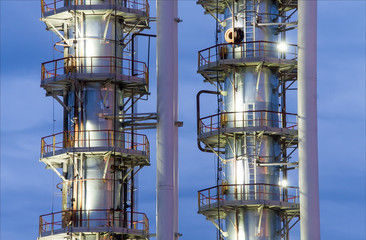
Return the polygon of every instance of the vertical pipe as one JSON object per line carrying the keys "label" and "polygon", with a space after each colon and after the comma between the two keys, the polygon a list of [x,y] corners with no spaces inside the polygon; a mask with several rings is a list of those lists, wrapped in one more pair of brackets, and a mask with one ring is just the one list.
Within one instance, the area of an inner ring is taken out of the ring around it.
{"label": "vertical pipe", "polygon": [[[174,240],[179,238],[178,232],[179,234],[179,226],[178,228],[179,222],[178,218],[179,210],[178,200],[179,198],[179,182],[178,159],[178,128],[175,123],[174,142],[174,198],[174,203],[176,204],[174,210]],[[173,114],[174,122],[177,123],[178,121],[178,31],[177,22],[175,21],[174,33],[175,38],[174,47],[174,72],[175,76],[174,87],[174,110]],[[175,15],[175,20],[178,16],[178,4],[176,3],[173,10]]]}
{"label": "vertical pipe", "polygon": [[177,0],[170,1],[164,0],[157,0],[157,56],[157,111],[158,115],[157,134],[157,240],[170,240],[175,239],[175,227],[177,223],[177,213],[176,184],[177,155],[174,153],[177,149],[177,127],[175,124],[175,115],[177,108],[177,102],[175,98],[178,78],[177,73],[177,58],[176,54],[177,48]]}
{"label": "vertical pipe", "polygon": [[298,44],[299,48],[298,67],[298,116],[299,152],[299,175],[300,197],[300,217],[301,239],[305,240],[309,239],[314,240],[320,240],[319,191],[318,168],[317,120],[317,0],[312,1],[299,1],[298,10]]}

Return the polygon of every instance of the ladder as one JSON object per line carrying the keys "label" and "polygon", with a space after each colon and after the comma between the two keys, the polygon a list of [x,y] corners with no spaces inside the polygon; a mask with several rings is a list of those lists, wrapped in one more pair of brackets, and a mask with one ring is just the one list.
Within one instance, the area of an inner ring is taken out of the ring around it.
{"label": "ladder", "polygon": [[[251,42],[255,41],[255,31],[257,10],[256,9],[257,4],[257,0],[244,0],[244,17],[245,21],[244,28],[244,42]],[[256,47],[254,43],[248,43],[244,45],[244,57],[255,57],[255,53]],[[259,3],[258,6],[259,8]]]}
{"label": "ladder", "polygon": [[245,172],[249,175],[247,176],[246,177],[246,183],[249,184],[253,184],[246,187],[246,195],[248,199],[255,199],[257,198],[256,189],[256,178],[256,160],[255,156],[256,150],[256,138],[254,135],[250,135],[245,137],[245,143],[244,141],[245,147],[245,151],[247,158],[247,166],[248,170]]}

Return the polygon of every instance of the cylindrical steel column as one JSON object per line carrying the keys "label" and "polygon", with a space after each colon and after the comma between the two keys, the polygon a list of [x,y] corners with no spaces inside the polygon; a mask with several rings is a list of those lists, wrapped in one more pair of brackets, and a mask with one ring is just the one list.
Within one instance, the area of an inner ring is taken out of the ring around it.
{"label": "cylindrical steel column", "polygon": [[[125,116],[135,118],[137,96],[148,95],[148,70],[145,64],[129,58],[138,52],[131,51],[130,40],[135,33],[149,27],[149,5],[147,0],[137,1],[114,0],[106,4],[106,0],[75,1],[44,0],[41,5],[42,9],[42,18],[48,29],[53,31],[62,39],[55,44],[56,50],[63,52],[64,58],[42,63],[42,79],[41,86],[64,106],[64,132],[51,135],[53,144],[49,145],[43,137],[41,151],[41,161],[54,170],[63,179],[62,188],[63,193],[62,212],[40,216],[40,238],[67,233],[70,237],[82,240],[99,238],[130,239],[148,238],[149,233],[148,220],[144,214],[134,212],[136,208],[134,194],[135,168],[149,165],[149,144],[146,137],[139,139],[134,123],[126,123]],[[54,215],[61,215],[62,224],[56,223]],[[52,225],[51,229],[44,227],[45,222]],[[62,175],[55,168],[63,168]],[[63,96],[62,103],[59,96]],[[55,231],[59,226],[63,228]],[[127,230],[132,228],[133,232]]]}
{"label": "cylindrical steel column", "polygon": [[[258,167],[256,162],[273,163],[280,161],[275,157],[281,153],[280,143],[272,136],[265,135],[258,138],[254,131],[246,133],[234,135],[233,139],[228,141],[225,152],[226,166],[225,174],[228,185],[237,185],[237,187],[229,187],[228,191],[231,200],[255,200],[259,199],[274,200],[280,200],[279,188],[268,185],[278,185],[280,174],[279,166]],[[225,98],[225,110],[228,120],[228,127],[258,127],[262,126],[279,127],[278,114],[279,99],[278,92],[274,90],[279,83],[278,76],[268,67],[255,66],[251,67],[237,67],[227,75],[225,82],[225,90],[228,94]],[[226,32],[236,30],[243,33],[242,43],[227,45],[229,54],[225,57],[231,59],[267,57],[279,57],[275,44],[269,44],[264,41],[279,42],[275,27],[270,25],[259,27],[255,25],[258,17],[262,23],[273,23],[273,19],[279,14],[276,4],[272,1],[262,0],[264,1],[245,0],[247,1],[230,2],[230,7],[225,9]],[[226,230],[228,234],[227,240],[253,240],[264,239],[279,240],[281,237],[279,233],[281,229],[281,219],[279,211],[267,208],[260,210],[256,207],[243,207],[227,213],[226,222]]]}
{"label": "cylindrical steel column", "polygon": [[157,135],[157,240],[171,240],[176,238],[177,226],[178,221],[177,186],[177,129],[176,121],[177,115],[177,83],[178,79],[177,64],[177,12],[177,1],[158,0],[157,3],[157,94],[157,112],[158,116]]}
{"label": "cylindrical steel column", "polygon": [[298,62],[298,110],[299,166],[300,206],[300,227],[302,240],[320,240],[320,223],[319,200],[318,158],[317,120],[317,0],[310,1],[298,1],[298,45],[299,49]]}
{"label": "cylindrical steel column", "polygon": [[[121,126],[114,127],[114,119],[108,119],[100,117],[104,114],[121,114],[120,108],[123,104],[123,93],[121,89],[115,87],[113,82],[107,85],[100,83],[89,83],[71,85],[68,102],[72,110],[69,116],[69,121],[70,125],[67,129],[74,129],[75,146],[88,148],[95,147],[105,147],[112,146],[119,143],[118,139],[122,137],[118,132],[122,130]],[[76,72],[86,74],[107,73],[117,71],[122,69],[122,63],[121,59],[123,50],[121,45],[115,42],[122,38],[123,26],[117,18],[111,16],[105,41],[103,39],[103,35],[106,25],[103,15],[95,15],[75,14],[75,20],[69,28],[68,35],[70,39],[74,39],[75,45],[67,52],[76,60],[73,60],[77,67]],[[104,173],[105,164],[104,155],[94,155],[85,155],[81,163],[75,170],[75,165],[70,165],[69,173],[75,172],[82,173],[83,182],[75,182],[79,187],[79,191],[82,191],[80,197],[75,197],[74,210],[113,209],[122,209],[120,196],[106,190],[112,186],[116,189],[122,189],[122,183],[102,180]],[[98,211],[90,212],[91,217],[97,219],[106,219],[106,212]],[[121,178],[121,173],[117,170],[115,174],[109,168],[106,174],[106,179]],[[116,160],[112,156],[110,161],[117,165]],[[93,4],[100,4],[102,1],[94,1]]]}

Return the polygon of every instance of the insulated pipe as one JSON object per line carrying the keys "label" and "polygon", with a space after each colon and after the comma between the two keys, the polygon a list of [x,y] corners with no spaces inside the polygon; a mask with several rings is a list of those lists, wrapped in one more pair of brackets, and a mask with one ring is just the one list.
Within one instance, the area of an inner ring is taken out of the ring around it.
{"label": "insulated pipe", "polygon": [[[178,239],[180,237],[179,232],[179,221],[178,217],[179,213],[179,171],[178,153],[179,149],[178,144],[178,127],[179,126],[175,126],[175,129],[174,135],[176,136],[174,139],[174,177],[174,203],[176,204],[174,210],[174,239]],[[177,1],[174,5],[173,11],[175,14],[175,20],[176,24],[175,25],[173,35],[173,39],[175,36],[174,57],[174,73],[176,76],[174,83],[174,111],[173,116],[175,125],[177,125],[178,121],[178,29],[177,25],[178,17],[178,6]]]}
{"label": "insulated pipe", "polygon": [[298,63],[298,137],[299,141],[298,145],[299,153],[299,176],[300,198],[300,227],[302,240],[320,240],[319,190],[318,167],[317,119],[317,0],[307,1],[298,1],[298,44],[299,48]]}
{"label": "insulated pipe", "polygon": [[156,6],[157,10],[156,17],[157,15],[157,112],[158,116],[157,129],[157,230],[157,240],[171,240],[177,238],[178,209],[177,200],[177,155],[173,152],[177,151],[177,127],[176,123],[177,113],[177,85],[178,87],[177,58],[177,0],[168,1],[166,0],[157,0]]}

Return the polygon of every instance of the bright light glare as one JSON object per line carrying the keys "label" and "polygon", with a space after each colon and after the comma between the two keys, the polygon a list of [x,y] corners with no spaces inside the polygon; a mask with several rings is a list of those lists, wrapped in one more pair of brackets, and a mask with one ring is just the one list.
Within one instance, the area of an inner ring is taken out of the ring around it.
{"label": "bright light glare", "polygon": [[286,52],[288,48],[288,47],[287,43],[283,42],[279,42],[281,43],[278,43],[277,47],[279,52]]}
{"label": "bright light glare", "polygon": [[288,185],[288,184],[287,180],[282,180],[281,182],[280,180],[280,185],[283,187],[287,187]]}

